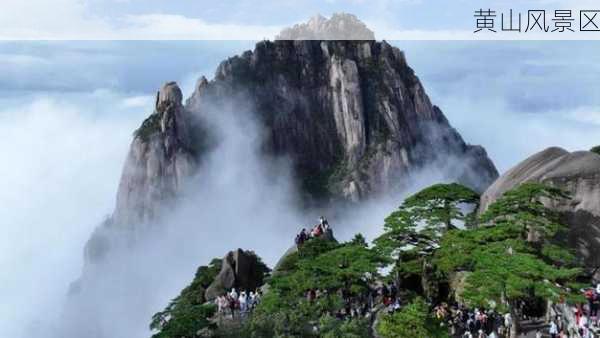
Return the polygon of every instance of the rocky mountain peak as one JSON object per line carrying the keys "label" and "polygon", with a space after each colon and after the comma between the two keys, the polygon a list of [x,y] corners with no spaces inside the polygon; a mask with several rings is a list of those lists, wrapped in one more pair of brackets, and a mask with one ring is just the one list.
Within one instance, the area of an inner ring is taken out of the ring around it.
{"label": "rocky mountain peak", "polygon": [[267,132],[264,148],[269,155],[290,158],[303,191],[312,197],[322,197],[357,201],[407,186],[411,175],[428,166],[441,166],[440,171],[451,173],[447,179],[459,181],[481,191],[499,175],[482,147],[468,145],[451,126],[439,108],[432,104],[417,76],[407,63],[404,53],[386,42],[366,41],[278,40],[258,42],[253,51],[248,51],[224,61],[219,65],[213,80],[203,83],[186,103],[186,108],[200,115],[206,113],[205,103],[210,101],[211,107],[229,104],[243,93],[244,99],[236,106],[244,106],[262,122]]}
{"label": "rocky mountain peak", "polygon": [[354,15],[345,13],[335,13],[328,19],[320,15],[314,16],[305,23],[297,24],[292,27],[284,29],[276,38],[276,40],[375,40],[375,35],[367,26]]}

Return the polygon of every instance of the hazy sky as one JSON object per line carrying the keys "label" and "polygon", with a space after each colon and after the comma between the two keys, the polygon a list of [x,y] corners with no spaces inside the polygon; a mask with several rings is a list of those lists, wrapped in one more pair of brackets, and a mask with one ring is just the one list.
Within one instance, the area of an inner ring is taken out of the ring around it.
{"label": "hazy sky", "polygon": [[[3,0],[0,15],[0,38],[26,39],[91,39],[253,39],[272,38],[282,27],[301,22],[318,13],[328,15],[337,12],[349,12],[357,15],[375,31],[379,38],[391,39],[395,37],[423,39],[472,39],[474,24],[473,11],[482,8],[489,8],[501,12],[511,9],[525,13],[531,9],[566,10],[595,9],[599,9],[597,0],[521,0],[517,1],[495,0],[270,0],[230,0],[214,1],[198,0],[194,1],[178,0],[169,1],[157,0],[27,0]],[[578,38],[599,39],[600,34],[580,34]],[[531,38],[533,35],[523,35],[518,38]],[[559,38],[555,33],[551,38]]]}

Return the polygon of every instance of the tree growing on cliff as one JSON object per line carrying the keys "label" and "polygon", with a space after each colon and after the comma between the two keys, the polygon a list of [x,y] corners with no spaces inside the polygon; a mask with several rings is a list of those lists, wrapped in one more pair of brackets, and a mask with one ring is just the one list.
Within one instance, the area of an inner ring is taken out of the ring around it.
{"label": "tree growing on cliff", "polygon": [[422,278],[425,259],[438,249],[441,237],[448,231],[472,222],[473,212],[477,209],[479,195],[471,189],[456,183],[450,184],[437,184],[424,189],[406,199],[400,207],[385,219],[384,233],[375,240],[375,250],[391,262],[395,262],[395,271],[398,279],[406,281]]}
{"label": "tree growing on cliff", "polygon": [[442,234],[449,230],[456,229],[458,225],[467,223],[471,217],[469,213],[465,214],[464,210],[474,211],[479,199],[479,195],[471,189],[456,183],[450,184],[437,184],[424,189],[406,199],[400,207],[385,219],[384,234],[375,240],[377,250],[387,257],[407,246],[411,246],[424,253],[428,252],[435,248]]}
{"label": "tree growing on cliff", "polygon": [[469,305],[487,308],[495,305],[500,310],[510,311],[515,322],[511,336],[516,336],[518,328],[518,317],[515,311],[520,300],[542,299],[555,301],[578,297],[569,290],[581,272],[571,252],[555,240],[555,236],[566,227],[558,221],[557,213],[544,205],[540,200],[545,199],[550,202],[568,197],[563,192],[555,188],[535,183],[526,183],[506,193],[483,214],[477,228],[460,231],[454,230],[445,234],[435,255],[434,263],[447,275],[460,271],[467,272],[465,288],[461,296]]}

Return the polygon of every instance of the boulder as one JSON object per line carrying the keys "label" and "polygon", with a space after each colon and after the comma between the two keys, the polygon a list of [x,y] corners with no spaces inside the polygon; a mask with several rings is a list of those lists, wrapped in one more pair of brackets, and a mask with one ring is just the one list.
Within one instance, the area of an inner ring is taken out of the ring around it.
{"label": "boulder", "polygon": [[252,291],[263,285],[264,276],[269,270],[266,266],[254,252],[237,249],[226,254],[222,261],[221,269],[214,281],[210,284],[206,290],[205,295],[206,300],[210,301],[227,292],[234,288],[239,291],[241,290]]}

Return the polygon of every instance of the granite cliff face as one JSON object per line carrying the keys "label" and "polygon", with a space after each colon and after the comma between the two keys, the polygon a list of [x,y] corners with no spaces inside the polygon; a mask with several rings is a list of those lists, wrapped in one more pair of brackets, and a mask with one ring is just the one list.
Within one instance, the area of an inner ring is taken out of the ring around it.
{"label": "granite cliff face", "polygon": [[561,188],[570,193],[572,199],[549,206],[558,210],[562,213],[563,221],[570,226],[568,242],[584,257],[586,265],[594,268],[600,266],[600,216],[600,155],[587,151],[569,152],[561,148],[551,147],[529,157],[505,173],[490,186],[481,197],[481,212],[485,209],[505,192],[524,182],[540,182]]}
{"label": "granite cliff face", "polygon": [[214,80],[201,79],[195,91],[186,104],[186,108],[202,115],[204,110],[238,100],[238,105],[249,107],[265,127],[266,137],[264,149],[268,155],[291,157],[304,192],[313,197],[327,197],[347,199],[356,201],[407,186],[410,175],[429,165],[452,166],[453,178],[481,191],[497,177],[497,172],[483,148],[466,144],[461,137],[449,124],[440,109],[432,104],[401,51],[385,42],[365,41],[299,41],[279,40],[258,42],[254,51],[249,51],[224,61],[217,69]]}

